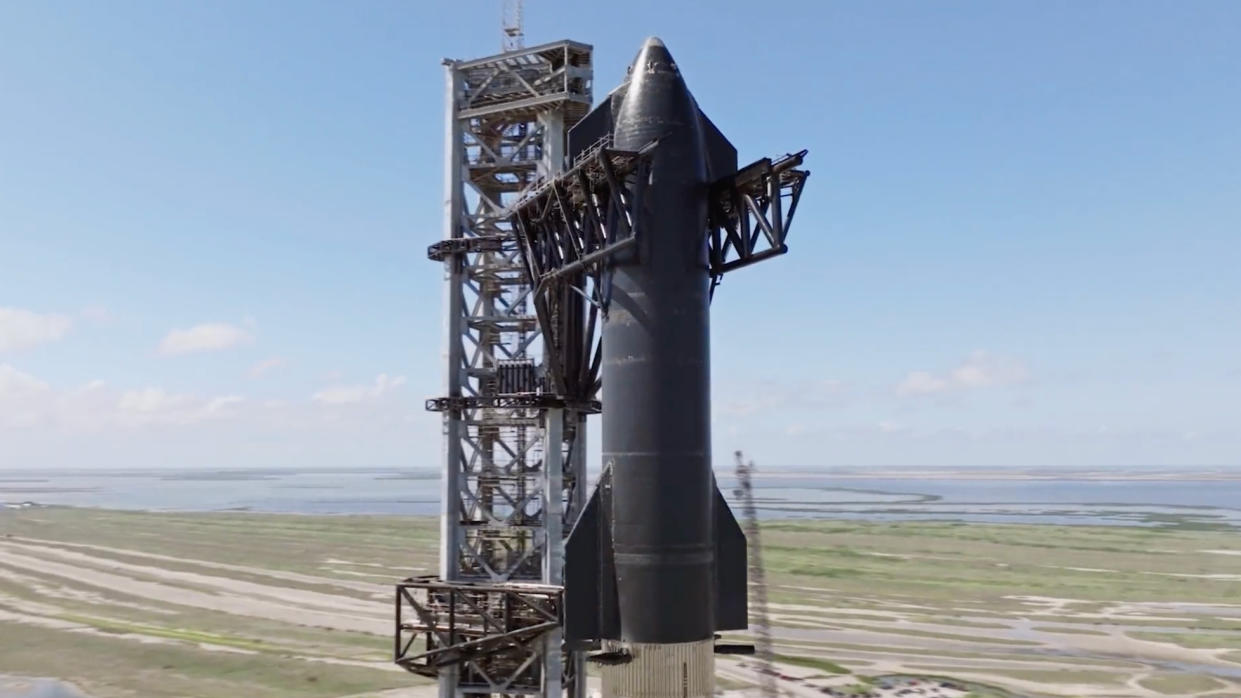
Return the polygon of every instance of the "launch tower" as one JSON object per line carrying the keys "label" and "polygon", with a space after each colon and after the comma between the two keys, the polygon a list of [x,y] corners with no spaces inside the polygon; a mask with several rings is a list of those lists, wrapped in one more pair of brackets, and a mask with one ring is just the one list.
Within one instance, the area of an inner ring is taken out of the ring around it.
{"label": "launch tower", "polygon": [[562,655],[557,605],[563,565],[563,538],[583,505],[585,492],[585,415],[599,409],[596,401],[567,399],[548,388],[539,323],[531,301],[532,290],[509,219],[512,205],[540,183],[554,178],[563,165],[568,130],[592,108],[592,47],[566,40],[525,48],[509,43],[501,54],[473,60],[446,60],[444,239],[430,246],[428,257],[444,266],[447,369],[443,395],[427,401],[427,409],[443,413],[444,465],[439,576],[406,580],[397,587],[396,662],[414,672],[439,678],[441,698],[460,698],[471,694],[582,696],[581,654]]}

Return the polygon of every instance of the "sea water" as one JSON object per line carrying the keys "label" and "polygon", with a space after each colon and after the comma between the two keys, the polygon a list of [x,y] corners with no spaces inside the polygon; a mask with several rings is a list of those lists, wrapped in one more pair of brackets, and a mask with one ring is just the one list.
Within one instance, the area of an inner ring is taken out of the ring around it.
{"label": "sea water", "polygon": [[[843,473],[826,470],[801,472],[785,470],[755,475],[755,503],[763,518],[834,518],[884,520],[947,520],[1022,523],[1165,525],[1172,523],[1241,526],[1241,480],[1183,474],[1171,479],[1147,480],[1124,475],[1111,480],[1094,472],[1088,480],[1073,472],[1006,479],[973,476],[965,469],[945,478],[942,473],[921,476],[905,468],[899,475],[853,471]],[[441,483],[438,473],[377,469],[323,470],[274,469],[270,470],[0,471],[0,501],[12,506],[22,503],[162,511],[246,511],[279,513],[432,515],[440,513]],[[734,503],[735,478],[720,472],[719,486]]]}

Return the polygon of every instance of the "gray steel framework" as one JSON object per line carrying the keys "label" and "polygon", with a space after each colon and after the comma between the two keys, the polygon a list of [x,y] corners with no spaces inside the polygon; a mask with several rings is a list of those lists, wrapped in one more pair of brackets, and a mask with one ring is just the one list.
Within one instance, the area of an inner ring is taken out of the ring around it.
{"label": "gray steel framework", "polygon": [[[547,359],[566,394],[593,400],[601,386],[598,377],[599,349],[595,315],[606,312],[610,299],[609,260],[635,246],[642,231],[634,213],[641,208],[647,160],[652,144],[634,152],[614,149],[606,138],[578,154],[570,170],[534,190],[515,207],[512,217],[529,277],[534,280],[534,303],[542,325],[560,335],[559,320],[577,315],[566,310],[567,304],[583,298],[588,308],[585,334],[564,332],[566,337],[580,334],[585,343],[580,349],[554,335],[547,346]],[[711,184],[708,211],[708,267],[713,293],[726,273],[787,253],[786,239],[809,172],[800,168],[808,151],[804,150],[775,158],[760,159]]]}
{"label": "gray steel framework", "polygon": [[518,234],[527,274],[534,282],[533,302],[544,333],[545,359],[555,391],[582,401],[594,401],[601,387],[600,317],[610,298],[606,260],[637,243],[633,228],[633,212],[639,204],[640,189],[629,185],[645,179],[647,153],[614,150],[606,139],[579,153],[571,170],[533,192],[518,206],[513,218]]}
{"label": "gray steel framework", "polygon": [[[397,661],[414,671],[413,656],[456,657],[454,661],[436,660],[442,698],[455,698],[467,694],[531,694],[580,696],[583,686],[580,656],[563,661],[559,626],[545,623],[518,632],[521,642],[468,644],[488,635],[489,627],[470,627],[471,619],[454,618],[444,633],[422,626],[448,620],[417,609],[457,607],[443,599],[463,598],[481,606],[472,617],[478,625],[504,611],[487,605],[511,603],[517,596],[493,591],[510,583],[562,584],[563,538],[585,500],[585,414],[598,409],[597,402],[567,400],[549,389],[538,320],[531,305],[531,288],[509,218],[511,206],[540,182],[553,178],[562,167],[567,130],[587,113],[591,104],[591,46],[570,41],[559,41],[469,61],[447,61],[444,239],[428,250],[428,257],[444,264],[447,287],[445,299],[447,373],[443,396],[428,401],[427,407],[444,414],[444,466],[440,564],[440,588],[409,580],[398,592]],[[418,618],[413,625],[400,621],[402,604]],[[416,603],[410,589],[434,595]],[[422,632],[424,645],[416,649],[411,636]],[[486,645],[485,657],[474,651]],[[476,592],[482,584],[493,592]]]}
{"label": "gray steel framework", "polygon": [[399,631],[395,638],[396,662],[413,673],[437,678],[444,668],[458,667],[460,683],[488,685],[503,693],[515,686],[539,685],[541,645],[546,634],[561,625],[561,587],[552,585],[472,582],[446,582],[434,577],[409,578],[397,586],[396,618]]}

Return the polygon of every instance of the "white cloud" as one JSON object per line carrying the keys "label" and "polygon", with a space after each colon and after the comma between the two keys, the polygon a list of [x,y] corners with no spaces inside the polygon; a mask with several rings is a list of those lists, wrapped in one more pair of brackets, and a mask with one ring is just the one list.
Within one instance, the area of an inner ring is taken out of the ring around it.
{"label": "white cloud", "polygon": [[158,349],[159,353],[167,356],[227,349],[249,341],[253,338],[249,333],[232,325],[221,323],[204,323],[185,329],[175,329],[169,332],[160,343]]}
{"label": "white cloud", "polygon": [[209,414],[216,414],[227,411],[232,407],[244,403],[246,399],[242,396],[236,395],[228,395],[215,398],[209,401],[204,410]]}
{"label": "white cloud", "polygon": [[8,364],[0,364],[0,429],[14,429],[25,432],[38,428],[45,433],[85,433],[155,425],[185,425],[228,416],[231,409],[243,402],[241,396],[231,395],[209,398],[171,393],[161,388],[152,387],[118,392],[110,389],[102,380],[93,380],[77,388],[59,389]]}
{"label": "white cloud", "polygon": [[168,426],[173,425],[186,426],[236,416],[234,408],[245,403],[245,398],[238,395],[229,395],[214,397],[202,397],[193,395],[170,393],[161,388],[149,387],[143,389],[126,391],[115,401],[115,411],[103,410],[97,414],[108,424],[132,428],[156,425]]}
{"label": "white cloud", "polygon": [[80,316],[85,320],[91,323],[99,325],[105,325],[111,323],[114,318],[113,314],[107,307],[97,304],[92,304],[87,306],[80,311]]}
{"label": "white cloud", "polygon": [[896,393],[905,396],[920,396],[1011,385],[1023,382],[1028,379],[1029,373],[1025,363],[1019,359],[998,356],[979,350],[972,353],[956,367],[944,374],[935,374],[924,371],[912,371],[896,386]]}
{"label": "white cloud", "polygon": [[390,377],[386,374],[379,374],[372,385],[333,386],[314,393],[311,399],[322,404],[335,405],[354,404],[379,398],[388,392],[402,385],[407,381],[405,376]]}
{"label": "white cloud", "polygon": [[273,357],[256,363],[251,366],[248,373],[251,378],[257,378],[262,376],[272,370],[284,366],[285,360],[279,357]]}
{"label": "white cloud", "polygon": [[7,364],[0,364],[0,427],[24,427],[38,422],[42,411],[40,407],[47,402],[52,393],[50,386],[46,383]]}
{"label": "white cloud", "polygon": [[49,389],[48,384],[28,374],[22,372],[9,364],[0,364],[0,396],[11,396],[42,392]]}
{"label": "white cloud", "polygon": [[359,462],[400,464],[440,432],[438,416],[422,411],[402,387],[403,377],[382,376],[364,387],[361,402],[325,404],[306,395],[299,399],[249,398],[228,391],[200,392],[176,390],[157,385],[116,386],[97,380],[61,385],[0,361],[0,469],[52,467],[212,467],[239,465],[266,467],[278,462],[327,466],[353,465]]}
{"label": "white cloud", "polygon": [[117,403],[117,407],[122,413],[141,414],[149,414],[166,413],[186,407],[194,401],[190,396],[170,394],[160,388],[153,388],[125,391],[120,397]]}
{"label": "white cloud", "polygon": [[750,417],[786,409],[807,410],[840,406],[850,399],[848,387],[841,380],[827,379],[795,384],[765,381],[741,388],[744,398],[727,398],[720,401],[719,411],[721,415],[732,417]]}
{"label": "white cloud", "polygon": [[0,428],[27,428],[42,422],[45,406],[53,397],[53,392],[47,383],[21,371],[8,364],[0,364]]}
{"label": "white cloud", "polygon": [[[57,434],[120,433],[141,428],[182,429],[216,426],[233,430],[275,430],[316,431],[329,424],[341,428],[372,429],[402,420],[409,407],[402,402],[390,402],[386,398],[406,382],[406,377],[381,374],[369,385],[329,387],[308,399],[291,401],[274,399],[250,400],[239,394],[198,394],[174,392],[157,385],[124,390],[111,387],[97,379],[75,387],[56,387],[9,364],[0,364],[0,430],[14,429],[31,435],[36,430],[48,439]],[[0,463],[4,452],[0,447]]]}
{"label": "white cloud", "polygon": [[905,395],[914,395],[938,393],[949,389],[950,383],[946,378],[938,377],[923,371],[916,371],[908,374],[906,378],[901,382],[897,389],[898,393]]}
{"label": "white cloud", "polygon": [[0,307],[0,351],[13,351],[32,347],[61,339],[67,334],[73,321],[67,316],[58,314],[41,314],[21,309]]}

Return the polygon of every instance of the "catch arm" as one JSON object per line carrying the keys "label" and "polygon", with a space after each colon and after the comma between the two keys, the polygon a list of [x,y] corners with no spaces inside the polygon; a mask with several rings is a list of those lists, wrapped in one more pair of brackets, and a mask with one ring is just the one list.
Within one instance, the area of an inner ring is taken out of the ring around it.
{"label": "catch arm", "polygon": [[809,172],[800,168],[808,151],[803,150],[776,159],[762,158],[732,174],[716,179],[711,186],[709,201],[709,256],[712,293],[725,273],[787,252],[785,241]]}

